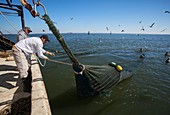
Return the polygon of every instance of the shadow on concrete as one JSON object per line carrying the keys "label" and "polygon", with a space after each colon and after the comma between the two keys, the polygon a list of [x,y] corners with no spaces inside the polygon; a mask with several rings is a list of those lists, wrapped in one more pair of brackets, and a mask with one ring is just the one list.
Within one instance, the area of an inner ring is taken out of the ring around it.
{"label": "shadow on concrete", "polygon": [[[9,74],[4,74],[0,76],[0,80],[3,76],[4,77],[3,82],[2,80],[0,85],[7,88],[11,88],[15,87],[10,85],[6,82],[6,83],[4,82],[10,80],[12,81],[16,81],[17,87],[18,87],[14,93],[14,94],[11,100],[3,101],[5,102],[0,103],[0,105],[7,105],[1,110],[0,111],[0,115],[2,114],[3,115],[31,115],[31,93],[27,92],[24,92],[23,89],[23,84],[21,79],[19,78],[14,78],[15,75],[19,75],[16,73],[17,74],[13,73],[7,73]],[[28,74],[29,80],[30,88],[31,90],[31,83],[32,77],[31,72],[27,72],[30,74]],[[4,78],[7,77],[8,79]]]}
{"label": "shadow on concrete", "polygon": [[33,79],[32,82],[32,83],[40,81],[44,81],[43,80],[42,78],[35,78],[37,79]]}
{"label": "shadow on concrete", "polygon": [[[0,87],[5,87],[3,88],[11,89],[18,86],[19,85],[18,82],[18,78],[15,78],[15,76],[18,76],[18,73],[14,73],[10,72],[10,73],[1,74],[0,77]],[[16,82],[16,84],[14,85],[8,82]]]}
{"label": "shadow on concrete", "polygon": [[18,71],[16,66],[6,65],[1,65],[0,67],[0,71]]}
{"label": "shadow on concrete", "polygon": [[29,92],[23,92],[23,85],[19,85],[19,86],[15,93],[14,94],[12,101],[11,108],[11,115],[31,115],[31,93],[32,85],[31,87],[32,81],[32,75],[31,71],[28,71],[27,82],[27,87],[29,87]]}

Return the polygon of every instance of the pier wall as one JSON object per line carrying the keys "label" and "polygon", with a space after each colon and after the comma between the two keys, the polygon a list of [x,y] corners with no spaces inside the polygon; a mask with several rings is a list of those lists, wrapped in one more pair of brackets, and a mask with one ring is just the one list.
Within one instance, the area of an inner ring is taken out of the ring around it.
{"label": "pier wall", "polygon": [[32,60],[31,74],[32,78],[32,89],[31,93],[23,92],[23,85],[21,79],[19,78],[17,69],[16,65],[14,61],[6,61],[6,58],[4,58],[0,57],[0,115],[13,114],[19,114],[38,115],[36,114],[43,115],[51,115],[51,111],[48,98],[45,87],[42,75],[40,70],[39,65],[35,59],[34,57]]}

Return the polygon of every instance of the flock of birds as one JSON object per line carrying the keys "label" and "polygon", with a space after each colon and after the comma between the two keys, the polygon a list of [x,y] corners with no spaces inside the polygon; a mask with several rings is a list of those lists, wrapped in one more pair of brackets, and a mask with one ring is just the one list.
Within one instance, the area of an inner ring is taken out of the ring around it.
{"label": "flock of birds", "polygon": [[[165,57],[168,57],[165,62],[168,63],[170,63],[170,52],[166,52],[165,55]],[[145,54],[143,54],[145,53],[141,54],[139,58],[143,59],[144,57],[145,59]],[[153,27],[155,24],[155,22],[153,23],[148,27],[152,28],[153,28]],[[142,53],[144,50],[144,48],[140,48],[140,51],[138,51]],[[144,27],[142,25],[141,31],[145,31]],[[166,13],[170,14],[170,11],[164,11],[164,13]],[[164,32],[166,29],[166,28],[162,30],[159,32]],[[107,26],[106,29],[108,32],[110,30]],[[71,17],[70,20],[73,20],[75,18]],[[121,32],[125,32],[126,31],[122,29]],[[139,21],[139,24],[143,23],[141,22],[143,21]],[[88,31],[88,36],[90,33],[90,31]],[[45,32],[44,28],[42,31]],[[119,27],[121,26],[119,25],[118,25]],[[111,35],[111,30],[110,33]],[[56,23],[55,21],[54,23]]]}
{"label": "flock of birds", "polygon": [[[152,28],[153,28],[153,27],[155,24],[155,22],[153,23],[148,27]],[[112,33],[109,28],[110,27],[106,27],[106,30],[111,32],[109,33],[111,34]],[[165,13],[170,14],[170,11],[164,10],[166,11],[162,11]],[[145,31],[145,29],[142,25],[141,31]],[[166,31],[166,28],[160,31],[161,32],[162,32]],[[71,22],[74,18],[72,17],[70,18]],[[125,32],[124,28],[123,30],[122,28],[121,32]],[[141,22],[143,21],[139,21],[139,24],[143,23]],[[46,32],[43,28],[42,32]],[[121,26],[119,25],[118,25],[119,27]],[[55,23],[57,22],[52,22]],[[89,35],[89,30],[88,33]]]}
{"label": "flock of birds", "polygon": [[[155,21],[154,23],[153,23],[148,27],[152,28],[155,24]],[[162,12],[170,14],[170,11],[164,11]],[[144,27],[142,25],[141,31],[145,31]],[[162,30],[159,32],[164,32],[166,29],[166,28]],[[110,28],[106,27],[106,30],[109,31],[109,29]],[[121,32],[125,32],[126,31],[122,29]],[[141,22],[143,21],[139,21],[139,24],[143,23]],[[119,27],[121,26],[119,25],[118,25]],[[110,32],[111,34],[111,31]]]}
{"label": "flock of birds", "polygon": [[[169,57],[165,60],[166,63],[170,63],[170,52],[166,52],[165,55],[165,57]],[[145,54],[142,52],[146,49],[142,48],[140,48],[139,52],[142,53],[139,58],[141,59],[145,58]]]}
{"label": "flock of birds", "polygon": [[[170,63],[170,57],[169,57],[166,59],[166,63]],[[165,57],[169,56],[170,56],[170,53],[168,52],[166,52],[165,55]]]}
{"label": "flock of birds", "polygon": [[[153,23],[148,27],[152,28],[153,28],[153,27],[155,24],[155,22]],[[145,29],[142,25],[141,31],[145,31]],[[164,32],[166,29],[166,28],[162,30],[159,32]],[[108,32],[110,30],[107,26],[106,29]],[[121,32],[125,32],[124,28],[123,30],[122,28]],[[142,22],[143,21],[139,21],[140,25]],[[120,25],[119,26],[120,28]],[[111,31],[110,32],[111,34]]]}

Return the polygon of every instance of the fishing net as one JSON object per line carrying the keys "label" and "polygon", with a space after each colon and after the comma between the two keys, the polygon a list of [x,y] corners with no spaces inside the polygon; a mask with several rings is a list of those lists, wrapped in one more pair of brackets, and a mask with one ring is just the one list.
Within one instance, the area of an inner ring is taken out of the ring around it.
{"label": "fishing net", "polygon": [[79,63],[75,56],[73,54],[71,50],[69,49],[62,36],[54,25],[53,23],[47,14],[46,13],[43,17],[49,28],[53,33],[65,51],[69,57],[73,64],[73,68],[75,73],[76,84],[77,90],[78,95],[85,96],[89,96],[103,93],[110,92],[113,86],[120,82],[121,80],[121,72],[117,70],[116,65],[115,67],[113,66],[108,65],[104,66],[88,65],[84,65]]}
{"label": "fishing net", "polygon": [[[79,95],[87,96],[91,95],[107,93],[111,91],[112,87],[117,84],[120,80],[120,74],[115,68],[108,65],[104,66],[89,65],[85,65],[84,67],[83,65],[83,71],[77,72],[75,70],[75,75],[76,81],[77,91]],[[74,70],[76,69],[73,66]]]}
{"label": "fishing net", "polygon": [[[122,70],[121,66],[114,65],[114,66],[107,65],[105,66],[87,65],[80,64],[70,49],[67,45],[62,36],[59,32],[59,30],[55,27],[54,23],[47,14],[45,7],[39,2],[33,5],[35,10],[37,5],[39,5],[43,7],[45,14],[41,17],[38,12],[34,11],[35,14],[39,14],[37,16],[38,16],[45,21],[49,28],[52,32],[56,38],[59,42],[62,47],[65,51],[68,56],[72,62],[72,65],[74,70],[76,82],[76,84],[78,95],[87,96],[104,93],[106,92],[110,92],[113,86],[120,82],[122,79],[123,73],[122,75],[121,68]],[[29,9],[27,8],[30,12],[31,14],[32,9]],[[24,3],[20,2],[25,6],[25,1]],[[36,15],[33,15],[34,18]],[[29,6],[31,6],[30,4]],[[28,3],[27,4],[28,6]]]}

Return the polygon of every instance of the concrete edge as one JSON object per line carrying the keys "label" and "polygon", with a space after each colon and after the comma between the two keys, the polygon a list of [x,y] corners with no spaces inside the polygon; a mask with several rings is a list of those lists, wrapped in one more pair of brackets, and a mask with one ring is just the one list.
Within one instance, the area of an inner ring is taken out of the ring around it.
{"label": "concrete edge", "polygon": [[48,98],[45,87],[44,83],[40,69],[39,65],[35,59],[35,57],[32,62],[31,70],[32,72],[32,88],[31,99],[32,97],[31,102],[31,115],[38,115],[36,114],[43,115],[51,115],[51,111],[50,106],[48,99]]}

